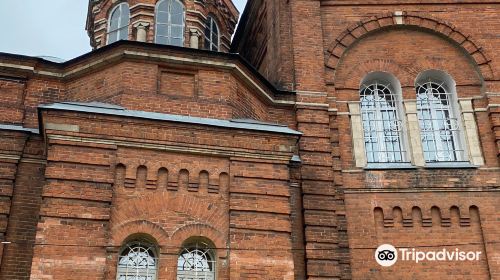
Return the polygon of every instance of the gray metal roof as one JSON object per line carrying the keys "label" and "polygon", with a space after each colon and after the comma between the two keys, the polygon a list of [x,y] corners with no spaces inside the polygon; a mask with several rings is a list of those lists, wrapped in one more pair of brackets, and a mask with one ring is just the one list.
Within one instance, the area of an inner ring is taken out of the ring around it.
{"label": "gray metal roof", "polygon": [[26,128],[22,126],[18,125],[0,124],[0,130],[4,130],[17,131],[27,132],[36,134],[40,133],[38,129],[30,128]]}
{"label": "gray metal roof", "polygon": [[127,110],[123,107],[110,104],[95,102],[88,103],[72,102],[63,102],[61,103],[57,103],[41,105],[37,108],[41,109],[69,111],[91,113],[145,119],[163,121],[191,124],[212,126],[216,127],[249,130],[276,133],[301,136],[302,133],[282,125],[262,122],[253,120],[242,119],[232,120],[226,120],[186,116],[169,114],[158,113],[142,111]]}

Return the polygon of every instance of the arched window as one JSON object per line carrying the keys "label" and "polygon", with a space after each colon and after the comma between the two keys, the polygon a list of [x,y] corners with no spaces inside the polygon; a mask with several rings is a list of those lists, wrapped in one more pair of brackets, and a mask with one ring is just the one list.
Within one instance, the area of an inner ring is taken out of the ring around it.
{"label": "arched window", "polygon": [[215,280],[215,268],[216,264],[215,257],[216,256],[212,245],[206,241],[197,240],[190,242],[186,242],[181,251],[178,258],[177,273],[177,280]]}
{"label": "arched window", "polygon": [[408,162],[407,156],[402,134],[402,126],[401,116],[402,112],[401,97],[401,89],[400,84],[395,77],[387,73],[381,72],[372,72],[363,80],[360,90],[360,104],[362,121],[364,133],[365,149],[368,163],[395,163]]}
{"label": "arched window", "polygon": [[156,9],[155,28],[155,42],[159,44],[173,45],[178,46],[183,46],[184,38],[184,5],[178,0],[162,0],[157,3]]}
{"label": "arched window", "polygon": [[158,266],[155,246],[147,242],[141,241],[135,241],[127,244],[122,250],[119,257],[117,271],[117,280],[157,280],[157,274]]}
{"label": "arched window", "polygon": [[121,3],[115,7],[112,11],[109,19],[108,34],[108,45],[119,40],[128,40],[128,30],[130,14],[129,7],[127,3]]}
{"label": "arched window", "polygon": [[458,117],[458,104],[456,99],[455,84],[452,78],[448,75],[440,71],[434,70],[430,70],[420,74],[416,81],[417,111],[421,132],[422,145],[424,156],[426,162],[448,162],[461,161],[465,159],[465,153],[460,135],[461,127]]}
{"label": "arched window", "polygon": [[219,49],[219,32],[218,27],[215,20],[212,16],[208,16],[205,28],[205,38],[204,43],[205,49],[214,51],[218,51]]}

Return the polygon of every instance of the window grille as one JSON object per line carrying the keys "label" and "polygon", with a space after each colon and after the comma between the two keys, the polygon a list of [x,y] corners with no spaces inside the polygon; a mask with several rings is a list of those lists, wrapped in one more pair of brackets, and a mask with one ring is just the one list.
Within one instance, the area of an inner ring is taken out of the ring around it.
{"label": "window grille", "polygon": [[424,155],[426,162],[450,162],[463,160],[464,156],[464,150],[460,142],[460,123],[454,111],[453,94],[447,88],[445,82],[431,80],[421,83],[417,83],[416,89],[417,99],[417,110],[421,132],[421,136]]}
{"label": "window grille", "polygon": [[117,280],[156,280],[158,263],[155,254],[155,247],[149,244],[138,242],[128,243],[122,251],[119,257],[117,272]]}
{"label": "window grille", "polygon": [[155,31],[155,42],[161,44],[171,45],[178,46],[183,46],[184,38],[184,6],[180,1],[176,0],[160,0],[157,5],[155,22],[156,20]]}
{"label": "window grille", "polygon": [[177,280],[215,280],[215,265],[216,265],[214,252],[206,243],[200,242],[195,243],[184,247],[181,252],[178,259],[177,276]]}
{"label": "window grille", "polygon": [[108,33],[108,45],[119,40],[128,40],[128,30],[130,14],[129,7],[127,3],[122,3],[115,7],[111,14],[109,22]]}
{"label": "window grille", "polygon": [[205,44],[204,42],[205,49],[214,51],[218,51],[219,49],[219,31],[216,22],[212,16],[208,16],[205,28]]}
{"label": "window grille", "polygon": [[399,95],[395,94],[389,83],[384,83],[377,80],[367,84],[363,84],[360,91],[360,100],[361,112],[364,134],[366,155],[368,163],[396,163],[407,162],[405,150],[402,139],[402,123],[399,116],[401,107]]}

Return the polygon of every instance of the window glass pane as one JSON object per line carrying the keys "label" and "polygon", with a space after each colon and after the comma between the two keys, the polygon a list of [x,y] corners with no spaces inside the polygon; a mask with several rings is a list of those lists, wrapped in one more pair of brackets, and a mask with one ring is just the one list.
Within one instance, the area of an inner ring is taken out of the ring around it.
{"label": "window glass pane", "polygon": [[168,38],[166,37],[161,36],[157,36],[156,39],[156,43],[159,44],[163,44],[167,45],[169,42],[168,43]]}
{"label": "window glass pane", "polygon": [[157,23],[164,23],[164,24],[168,23],[168,13],[166,12],[158,12],[156,16],[156,19]]}
{"label": "window glass pane", "polygon": [[178,259],[177,270],[177,280],[215,280],[215,252],[211,249],[207,248],[206,244],[200,242],[184,247],[179,255]]}
{"label": "window glass pane", "polygon": [[168,11],[168,7],[170,0],[165,0],[161,1],[158,5],[157,11],[159,12],[163,12],[167,13]]}
{"label": "window glass pane", "polygon": [[172,3],[171,10],[170,10],[172,14],[183,14],[184,10],[183,4],[177,0],[172,0]]}
{"label": "window glass pane", "polygon": [[171,45],[177,46],[181,46],[183,45],[182,43],[182,39],[180,38],[172,38],[171,41]]}
{"label": "window glass pane", "polygon": [[112,17],[111,21],[110,22],[110,30],[108,31],[113,31],[118,29],[119,23],[119,19],[116,17]]}
{"label": "window glass pane", "polygon": [[218,50],[218,43],[219,45],[218,40],[218,36],[215,35],[213,38],[214,50]]}
{"label": "window glass pane", "polygon": [[108,44],[110,44],[117,41],[118,31],[114,31],[114,32],[109,33],[108,38]]}
{"label": "window glass pane", "polygon": [[122,28],[118,31],[119,35],[119,40],[127,40],[128,38],[128,26],[126,26]]}
{"label": "window glass pane", "polygon": [[451,161],[456,161],[461,159],[464,152],[458,142],[459,130],[458,119],[454,116],[451,104],[452,96],[446,89],[442,81],[428,81],[417,85],[416,89],[417,95],[417,110],[421,132],[421,136],[423,147],[425,160],[428,162]]}
{"label": "window glass pane", "polygon": [[183,38],[183,26],[173,26],[175,25],[171,26],[171,36],[174,38]]}
{"label": "window glass pane", "polygon": [[171,23],[173,24],[182,25],[183,23],[183,13],[172,13],[171,16]]}
{"label": "window glass pane", "polygon": [[120,7],[121,11],[120,22],[120,26],[122,27],[128,25],[129,21],[129,18],[130,14],[129,9],[127,4],[121,4]]}
{"label": "window glass pane", "polygon": [[119,257],[117,269],[117,275],[116,279],[124,279],[128,280],[132,279],[155,280],[157,272],[157,259],[154,252],[154,247],[151,245],[139,242],[134,242],[127,245],[122,251]]}
{"label": "window glass pane", "polygon": [[367,85],[363,85],[360,92],[360,100],[362,121],[365,141],[365,149],[368,163],[402,162],[406,161],[404,146],[402,144],[402,128],[397,109],[398,107],[399,98],[388,85],[390,84],[377,81],[373,81]]}
{"label": "window glass pane", "polygon": [[168,29],[167,25],[161,24],[162,25],[157,25],[156,28],[156,32],[157,36],[168,36]]}

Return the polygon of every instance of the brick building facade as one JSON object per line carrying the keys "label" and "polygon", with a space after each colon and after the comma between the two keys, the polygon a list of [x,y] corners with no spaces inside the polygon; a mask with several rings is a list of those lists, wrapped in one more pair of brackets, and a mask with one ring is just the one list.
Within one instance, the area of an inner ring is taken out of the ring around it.
{"label": "brick building facade", "polygon": [[[230,0],[89,0],[87,29],[94,51],[61,64],[40,58],[0,53],[0,279],[492,279],[500,279],[500,38],[499,1],[471,1],[353,1],[255,0],[248,3],[235,32],[238,12]],[[401,261],[388,268],[376,264],[374,250],[383,243],[426,251],[443,249],[482,252],[478,261]]]}

